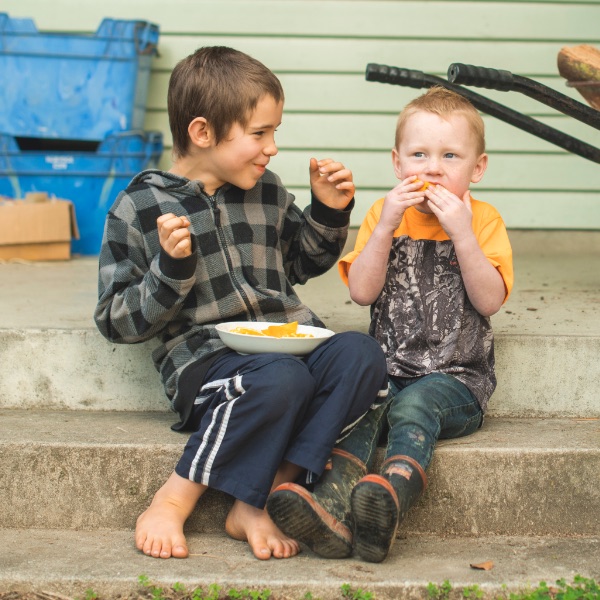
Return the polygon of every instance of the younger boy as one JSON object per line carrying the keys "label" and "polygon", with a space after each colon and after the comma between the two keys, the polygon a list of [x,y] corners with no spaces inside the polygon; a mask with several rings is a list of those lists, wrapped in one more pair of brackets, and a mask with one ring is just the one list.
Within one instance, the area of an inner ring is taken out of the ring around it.
{"label": "younger boy", "polygon": [[247,540],[257,559],[288,558],[298,552],[298,543],[279,532],[263,508],[272,485],[296,479],[303,471],[319,476],[341,431],[346,434],[388,390],[384,355],[376,342],[366,335],[351,332],[332,336],[304,358],[278,353],[242,355],[225,348],[214,327],[224,321],[275,321],[324,326],[320,319],[300,301],[292,286],[322,273],[335,263],[345,243],[354,191],[351,172],[332,159],[310,160],[311,204],[303,213],[294,205],[294,198],[266,166],[277,151],[274,135],[281,122],[284,97],[278,78],[260,62],[238,51],[223,47],[200,48],[175,67],[169,82],[168,106],[175,160],[169,172],[150,170],[138,174],[109,210],[100,257],[99,299],[94,318],[103,336],[116,343],[137,343],[157,336],[161,342],[152,355],[171,403],[181,420],[173,429],[193,431],[177,467],[136,523],[136,547],[147,555],[161,558],[186,557],[189,553],[182,527],[208,486],[226,492],[236,499],[226,521],[226,532],[236,539]]}
{"label": "younger boy", "polygon": [[[498,311],[510,293],[513,282],[512,253],[504,223],[495,208],[472,198],[468,186],[481,180],[487,167],[483,120],[467,99],[443,87],[434,87],[407,105],[399,117],[392,156],[394,171],[400,183],[372,206],[360,229],[354,251],[340,260],[339,269],[355,303],[372,306],[370,332],[380,343],[386,356],[391,389],[388,407],[370,414],[333,452],[346,452],[346,462],[325,473],[310,496],[293,484],[283,484],[272,493],[266,506],[274,521],[286,533],[326,557],[343,557],[353,553],[367,562],[380,562],[387,556],[399,524],[427,484],[426,474],[437,439],[465,436],[480,428],[489,398],[495,387],[493,336],[489,317]],[[363,476],[374,457],[384,412],[389,426],[386,454],[380,473]],[[299,526],[310,520],[312,529]],[[294,505],[293,513],[285,508]]]}

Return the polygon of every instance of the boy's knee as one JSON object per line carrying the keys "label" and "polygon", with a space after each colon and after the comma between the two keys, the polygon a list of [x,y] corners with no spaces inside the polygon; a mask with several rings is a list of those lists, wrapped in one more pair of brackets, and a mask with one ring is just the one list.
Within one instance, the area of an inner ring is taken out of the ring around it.
{"label": "boy's knee", "polygon": [[360,369],[380,370],[383,377],[387,371],[387,368],[385,356],[379,343],[372,336],[358,332],[351,331],[339,334],[339,342],[343,349],[343,356],[349,367]]}
{"label": "boy's knee", "polygon": [[252,399],[254,410],[268,422],[293,419],[304,411],[314,396],[316,383],[304,364],[293,356],[280,355],[267,364],[247,374],[244,384],[245,390]]}
{"label": "boy's knee", "polygon": [[260,375],[264,385],[277,391],[273,396],[279,398],[280,404],[295,404],[310,400],[314,396],[315,390],[315,382],[304,362],[295,357],[286,355],[279,358],[270,364],[268,368],[262,370]]}
{"label": "boy's knee", "polygon": [[354,331],[339,333],[336,337],[339,344],[344,346],[344,352],[351,356],[361,357],[365,359],[373,358],[376,361],[385,358],[379,343],[370,335]]}

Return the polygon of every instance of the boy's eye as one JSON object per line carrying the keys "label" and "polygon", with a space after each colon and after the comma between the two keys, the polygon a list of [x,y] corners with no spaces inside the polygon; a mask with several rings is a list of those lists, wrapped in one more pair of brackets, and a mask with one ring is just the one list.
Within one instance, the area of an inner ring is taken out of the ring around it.
{"label": "boy's eye", "polygon": [[449,152],[444,155],[446,159],[447,158],[454,158],[456,156],[455,153]]}
{"label": "boy's eye", "polygon": [[415,152],[414,155],[415,157],[420,158],[424,156],[424,153],[422,152]]}

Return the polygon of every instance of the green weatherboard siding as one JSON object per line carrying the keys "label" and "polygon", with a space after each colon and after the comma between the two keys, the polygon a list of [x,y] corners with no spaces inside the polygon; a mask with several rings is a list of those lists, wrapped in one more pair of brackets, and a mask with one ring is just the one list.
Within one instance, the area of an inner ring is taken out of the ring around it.
{"label": "green weatherboard siding", "polygon": [[[271,164],[304,206],[308,196],[308,159],[312,156],[338,158],[354,171],[357,188],[357,203],[352,224],[358,226],[371,204],[395,183],[390,160],[396,115],[406,102],[425,91],[365,81],[364,72],[368,62],[419,70],[445,78],[449,64],[456,62],[503,69],[532,79],[584,103],[583,99],[558,73],[556,59],[561,47],[588,44],[600,47],[600,1],[519,2],[515,1],[434,2],[382,0],[228,0],[206,1],[111,0],[91,4],[81,11],[79,0],[4,0],[2,9],[12,17],[31,17],[40,30],[93,33],[103,18],[148,20],[160,26],[158,56],[153,58],[144,129],[163,132],[165,147],[160,166],[169,168],[171,143],[166,110],[166,93],[169,75],[176,62],[202,45],[230,45],[253,55],[278,73],[287,94],[284,118],[277,137],[280,153]],[[485,114],[490,165],[483,181],[473,188],[474,195],[498,207],[509,228],[558,229],[600,229],[600,166]],[[520,93],[469,88],[485,96],[594,146],[600,146],[600,132]]]}

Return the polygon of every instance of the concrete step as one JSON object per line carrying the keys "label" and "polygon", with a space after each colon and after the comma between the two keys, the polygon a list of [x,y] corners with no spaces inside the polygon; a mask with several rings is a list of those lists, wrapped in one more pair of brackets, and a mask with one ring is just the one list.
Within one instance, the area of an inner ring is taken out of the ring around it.
{"label": "concrete step", "polygon": [[[465,438],[440,442],[429,470],[430,485],[404,524],[402,532],[409,535],[468,536],[504,535],[559,536],[600,536],[600,488],[597,477],[600,467],[600,422],[596,419],[512,419],[490,418],[476,434]],[[11,410],[0,411],[3,432],[0,450],[0,528],[115,529],[133,529],[136,519],[171,472],[187,439],[186,435],[171,431],[172,416],[163,413]],[[222,533],[231,498],[211,490],[200,501],[189,522],[190,531]]]}
{"label": "concrete step", "polygon": [[[118,346],[105,341],[96,330],[92,317],[97,295],[97,259],[87,257],[59,263],[0,263],[0,361],[4,367],[0,381],[0,405],[9,408],[48,408],[67,409],[165,411],[166,403],[158,375],[151,363],[150,354],[155,342],[132,346]],[[600,232],[510,232],[515,254],[516,285],[513,294],[503,309],[492,319],[496,335],[498,387],[490,403],[489,415],[501,417],[557,417],[600,416],[600,360],[600,273],[597,264],[600,253]],[[356,330],[367,331],[369,308],[352,304],[335,268],[328,273],[297,288],[298,293],[335,331]]]}
{"label": "concrete step", "polygon": [[[600,580],[600,540],[596,538],[479,537],[474,539],[427,537],[411,537],[398,540],[386,561],[380,564],[365,563],[353,559],[324,561],[308,551],[288,560],[259,561],[253,557],[245,543],[234,541],[221,534],[189,534],[188,539],[191,555],[187,560],[156,560],[135,551],[131,532],[106,530],[93,532],[84,531],[0,529],[0,591],[43,592],[57,593],[72,598],[84,598],[89,588],[104,599],[122,597],[150,597],[147,589],[140,595],[139,575],[146,575],[153,586],[168,588],[179,582],[190,591],[200,586],[206,593],[211,584],[220,585],[225,595],[230,589],[270,589],[273,598],[299,600],[311,596],[323,600],[342,599],[341,586],[347,584],[353,589],[372,593],[377,600],[386,600],[428,598],[427,589],[429,582],[439,586],[447,579],[455,590],[478,585],[478,598],[489,600],[508,597],[509,592],[537,587],[542,580],[551,585],[561,577],[571,584],[575,575]],[[486,561],[493,561],[492,570],[476,570],[469,566]]]}

